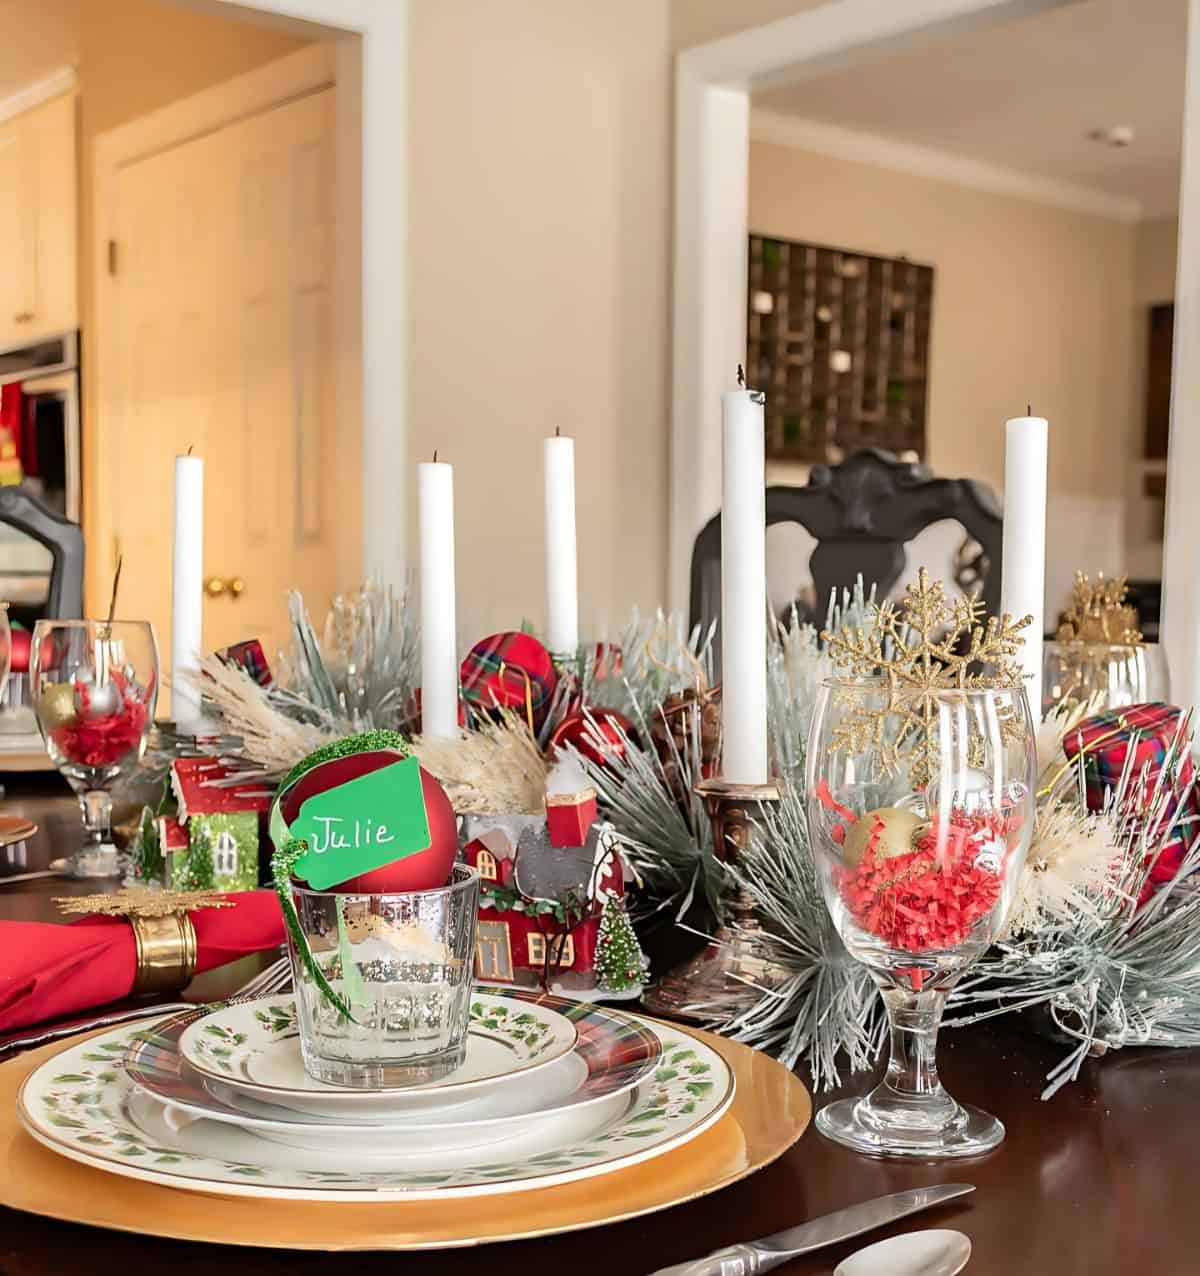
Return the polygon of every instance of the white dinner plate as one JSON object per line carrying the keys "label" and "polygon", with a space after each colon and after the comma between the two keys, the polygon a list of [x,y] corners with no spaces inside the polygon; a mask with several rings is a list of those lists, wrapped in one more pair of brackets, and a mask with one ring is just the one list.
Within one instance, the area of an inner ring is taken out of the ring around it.
{"label": "white dinner plate", "polygon": [[449,1149],[482,1147],[525,1134],[558,1129],[564,1118],[578,1116],[586,1110],[609,1113],[608,1097],[626,1094],[657,1071],[662,1045],[651,1029],[625,1013],[590,1006],[585,1014],[568,1005],[575,1014],[579,1041],[576,1049],[521,1083],[457,1106],[381,1118],[369,1125],[318,1117],[254,1100],[230,1087],[194,1073],[178,1051],[179,1040],[202,1012],[178,1014],[134,1039],[124,1058],[125,1069],[135,1084],[169,1105],[164,1119],[176,1129],[194,1119],[208,1119],[249,1129],[269,1140],[306,1148],[351,1147],[375,1152],[414,1153],[430,1147]]}
{"label": "white dinner plate", "polygon": [[619,1109],[602,1128],[555,1147],[513,1149],[510,1143],[463,1158],[469,1164],[442,1162],[431,1168],[381,1165],[377,1157],[359,1157],[342,1167],[333,1154],[271,1144],[248,1131],[201,1119],[176,1132],[161,1119],[161,1101],[135,1088],[120,1063],[136,1032],[124,1026],[65,1049],[33,1071],[24,1082],[17,1102],[21,1121],[31,1136],[62,1155],[102,1170],[145,1181],[216,1194],[322,1200],[441,1199],[524,1190],[601,1175],[656,1156],[695,1138],[725,1113],[735,1093],[733,1075],[720,1055],[682,1028],[655,1025],[662,1040],[662,1058],[652,1077],[629,1094],[612,1096],[607,1100]]}
{"label": "white dinner plate", "polygon": [[179,1050],[188,1064],[207,1079],[218,1081],[255,1099],[318,1115],[363,1120],[439,1107],[475,1098],[514,1084],[519,1085],[573,1050],[578,1039],[575,1021],[545,1003],[550,999],[526,1001],[476,990],[472,998],[466,1056],[463,1065],[442,1079],[407,1088],[349,1089],[314,1079],[304,1069],[300,1049],[294,997],[289,995],[215,1008],[189,1025],[179,1040]]}

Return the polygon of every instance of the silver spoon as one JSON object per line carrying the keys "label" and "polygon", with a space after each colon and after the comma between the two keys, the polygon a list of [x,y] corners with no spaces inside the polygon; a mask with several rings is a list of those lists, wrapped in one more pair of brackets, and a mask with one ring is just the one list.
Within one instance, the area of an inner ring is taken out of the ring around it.
{"label": "silver spoon", "polygon": [[948,1229],[932,1229],[896,1236],[868,1246],[845,1259],[836,1267],[834,1276],[956,1276],[966,1265],[972,1253],[971,1241],[963,1233]]}

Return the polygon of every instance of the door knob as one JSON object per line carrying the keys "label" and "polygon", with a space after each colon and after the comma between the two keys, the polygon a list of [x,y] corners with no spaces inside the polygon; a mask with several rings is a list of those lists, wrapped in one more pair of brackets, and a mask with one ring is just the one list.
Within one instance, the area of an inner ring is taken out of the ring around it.
{"label": "door knob", "polygon": [[214,576],[207,579],[204,583],[204,590],[208,597],[217,598],[227,593],[235,600],[244,592],[245,584],[243,579],[236,576],[226,579]]}

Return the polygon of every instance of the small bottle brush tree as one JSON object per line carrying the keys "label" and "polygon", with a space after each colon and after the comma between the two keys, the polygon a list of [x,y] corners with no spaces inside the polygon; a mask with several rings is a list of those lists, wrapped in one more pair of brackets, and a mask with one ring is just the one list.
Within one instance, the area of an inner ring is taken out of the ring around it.
{"label": "small bottle brush tree", "polygon": [[612,895],[605,900],[599,928],[595,958],[595,971],[599,989],[610,992],[621,992],[641,984],[645,976],[648,964],[621,900]]}
{"label": "small bottle brush tree", "polygon": [[141,881],[157,881],[162,875],[163,865],[157,821],[153,812],[149,807],[144,807],[140,819],[138,833],[131,848],[132,868],[133,875]]}
{"label": "small bottle brush tree", "polygon": [[215,885],[212,838],[210,830],[204,826],[199,832],[192,847],[188,852],[186,874],[187,880],[184,888],[194,890],[212,890]]}

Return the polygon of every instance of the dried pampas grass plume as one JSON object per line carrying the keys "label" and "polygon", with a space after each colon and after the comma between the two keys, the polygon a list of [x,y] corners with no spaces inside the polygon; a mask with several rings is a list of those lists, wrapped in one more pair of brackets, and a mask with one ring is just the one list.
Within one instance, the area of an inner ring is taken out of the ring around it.
{"label": "dried pampas grass plume", "polygon": [[320,746],[348,732],[348,724],[321,715],[317,725],[303,722],[280,711],[270,692],[258,684],[240,667],[227,663],[214,653],[202,658],[193,683],[218,710],[225,729],[241,738],[244,753],[264,778],[279,778]]}
{"label": "dried pampas grass plume", "polygon": [[1034,931],[1044,924],[1070,925],[1081,916],[1096,922],[1102,906],[1118,888],[1122,861],[1116,819],[1108,813],[1094,814],[1070,805],[1054,804],[1038,809],[1033,838],[1009,921],[1007,934],[1014,936]]}
{"label": "dried pampas grass plume", "polygon": [[457,814],[539,813],[544,807],[547,765],[526,725],[514,715],[506,715],[497,720],[486,722],[477,730],[446,738],[419,736],[412,741],[411,750],[421,764],[443,784]]}

